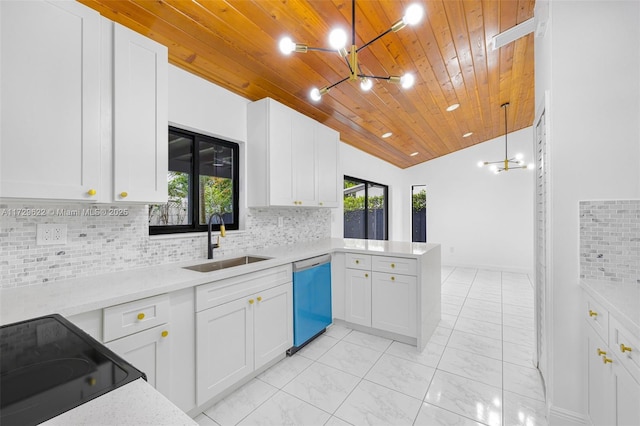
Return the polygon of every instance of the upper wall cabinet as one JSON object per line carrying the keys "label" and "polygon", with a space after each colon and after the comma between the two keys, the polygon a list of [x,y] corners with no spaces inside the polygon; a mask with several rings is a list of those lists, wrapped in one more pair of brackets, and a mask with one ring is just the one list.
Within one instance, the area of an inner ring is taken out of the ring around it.
{"label": "upper wall cabinet", "polygon": [[0,3],[1,106],[0,127],[0,197],[65,199],[70,200],[90,200],[100,187],[100,14],[76,2],[4,1]]}
{"label": "upper wall cabinet", "polygon": [[248,130],[247,169],[248,181],[248,206],[339,207],[338,149],[339,133],[269,98],[266,98],[248,105]]}
{"label": "upper wall cabinet", "polygon": [[1,107],[0,126],[0,198],[106,202],[163,202],[167,196],[167,48],[101,17],[97,12],[76,2],[44,1],[0,2]]}

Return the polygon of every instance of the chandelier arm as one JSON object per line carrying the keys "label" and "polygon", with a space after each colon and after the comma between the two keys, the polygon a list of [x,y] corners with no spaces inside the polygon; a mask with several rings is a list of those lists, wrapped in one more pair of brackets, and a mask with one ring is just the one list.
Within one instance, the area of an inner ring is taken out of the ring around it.
{"label": "chandelier arm", "polygon": [[311,51],[315,51],[326,52],[335,53],[336,51],[337,50],[327,48],[311,47],[307,47],[307,50]]}
{"label": "chandelier arm", "polygon": [[388,75],[387,77],[377,76],[371,75],[361,74],[356,75],[360,78],[369,78],[381,80],[390,80],[390,78]]}
{"label": "chandelier arm", "polygon": [[328,90],[348,80],[349,80],[350,77],[346,77],[333,84],[326,87],[327,91]]}
{"label": "chandelier arm", "polygon": [[346,55],[344,58],[348,66],[350,73],[350,77],[354,72],[354,71],[351,66],[351,64],[348,57]]}
{"label": "chandelier arm", "polygon": [[392,28],[389,28],[389,29],[377,36],[373,39],[363,45],[356,50],[356,52],[359,52],[387,34],[391,32],[392,32]]}

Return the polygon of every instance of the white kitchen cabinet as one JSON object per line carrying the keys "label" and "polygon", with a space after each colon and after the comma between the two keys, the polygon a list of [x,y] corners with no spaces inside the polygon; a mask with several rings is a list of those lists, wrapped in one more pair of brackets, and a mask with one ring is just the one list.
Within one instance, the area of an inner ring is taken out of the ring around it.
{"label": "white kitchen cabinet", "polygon": [[339,134],[323,125],[269,98],[266,98],[248,105],[248,145],[252,147],[248,152],[248,206],[290,206],[313,207],[335,207],[339,205],[338,164],[338,150]]}
{"label": "white kitchen cabinet", "polygon": [[[586,397],[589,417],[592,424],[597,425],[634,426],[640,424],[640,382],[636,379],[639,373],[634,369],[633,358],[634,349],[637,349],[636,339],[629,334],[603,306],[585,294],[583,333],[585,343],[587,375]],[[603,323],[610,324],[612,332],[602,327]],[[622,343],[629,349],[623,350]],[[619,339],[624,339],[625,343]]]}
{"label": "white kitchen cabinet", "polygon": [[235,277],[197,287],[196,292],[196,384],[197,388],[196,397],[198,406],[207,403],[241,380],[249,376],[280,357],[284,357],[285,353],[293,344],[293,314],[292,279],[291,264]]}
{"label": "white kitchen cabinet", "polygon": [[165,396],[169,397],[171,392],[170,381],[171,372],[170,357],[170,342],[171,336],[169,324],[165,324],[106,343],[107,347],[122,357],[127,361],[146,374],[148,383],[150,384]]}
{"label": "white kitchen cabinet", "polygon": [[416,287],[417,281],[415,276],[377,272],[373,272],[371,288],[371,300],[372,308],[371,327],[412,337],[416,337],[416,327],[417,323],[416,312]]}
{"label": "white kitchen cabinet", "polygon": [[168,76],[168,48],[114,22],[113,35],[113,201],[136,202],[152,202],[163,203],[167,201],[168,139]]}
{"label": "white kitchen cabinet", "polygon": [[0,198],[34,198],[81,201],[91,200],[100,187],[100,16],[96,11],[75,2],[42,1],[2,1],[0,5],[1,74],[0,162]]}
{"label": "white kitchen cabinet", "polygon": [[352,323],[370,327],[371,325],[372,311],[371,300],[372,296],[371,283],[371,272],[355,269],[347,268],[345,276],[345,320]]}
{"label": "white kitchen cabinet", "polygon": [[35,0],[0,2],[1,60],[0,197],[10,198],[100,202],[166,202],[167,194],[168,147],[167,82],[168,61],[166,47],[106,19],[90,8],[76,2]]}

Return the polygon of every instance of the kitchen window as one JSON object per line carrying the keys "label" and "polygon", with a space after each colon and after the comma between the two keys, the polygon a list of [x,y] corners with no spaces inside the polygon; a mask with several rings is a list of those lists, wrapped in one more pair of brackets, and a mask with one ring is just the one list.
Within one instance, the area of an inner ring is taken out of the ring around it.
{"label": "kitchen window", "polygon": [[356,178],[344,176],[344,238],[353,238],[379,240],[388,240],[388,186]]}
{"label": "kitchen window", "polygon": [[[214,213],[221,213],[227,230],[238,229],[239,203],[239,146],[235,143],[169,126],[169,141],[168,202],[164,204],[149,205],[149,231],[150,235],[161,234],[206,231],[208,218]],[[219,230],[219,221],[215,217],[213,229]]]}

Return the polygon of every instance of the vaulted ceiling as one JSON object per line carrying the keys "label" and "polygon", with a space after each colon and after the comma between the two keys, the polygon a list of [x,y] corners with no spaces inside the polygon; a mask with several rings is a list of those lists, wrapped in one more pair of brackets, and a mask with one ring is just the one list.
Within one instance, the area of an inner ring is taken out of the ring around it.
{"label": "vaulted ceiling", "polygon": [[[416,0],[425,7],[425,17],[418,25],[389,33],[359,53],[359,60],[364,73],[385,76],[412,72],[417,79],[413,88],[407,90],[382,80],[376,81],[369,92],[362,92],[356,82],[347,81],[335,87],[318,102],[310,101],[309,92],[312,87],[325,87],[349,75],[349,68],[344,59],[332,52],[294,53],[287,57],[277,49],[281,37],[288,35],[296,42],[316,47],[328,47],[328,33],[335,27],[343,27],[350,35],[352,8],[350,0],[79,0],[107,17],[167,46],[171,63],[251,100],[270,97],[340,131],[342,141],[400,167],[404,168],[504,135],[504,112],[499,106],[508,101],[508,132],[531,126],[534,112],[534,66],[533,33],[495,51],[490,46],[494,36],[532,17],[535,0]],[[361,46],[389,28],[402,17],[411,0],[358,0],[356,4],[356,45]],[[461,104],[458,109],[447,113],[446,108],[455,103]],[[385,139],[380,136],[388,131],[394,134]]]}

